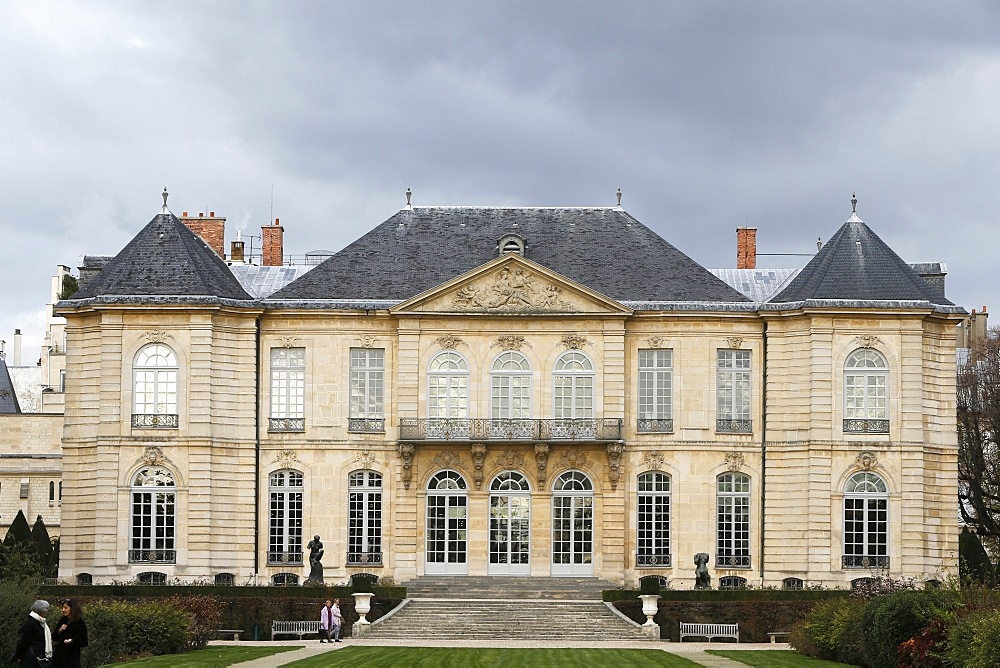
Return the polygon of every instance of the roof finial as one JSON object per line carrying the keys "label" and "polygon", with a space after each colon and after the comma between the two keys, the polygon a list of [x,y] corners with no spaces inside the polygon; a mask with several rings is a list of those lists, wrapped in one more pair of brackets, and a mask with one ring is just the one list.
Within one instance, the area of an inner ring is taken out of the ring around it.
{"label": "roof finial", "polygon": [[412,193],[410,188],[408,187],[405,194],[406,194],[406,204],[407,208],[411,208],[411,199]]}
{"label": "roof finial", "polygon": [[162,194],[163,202],[162,214],[168,213],[169,211],[167,205],[167,201],[169,194],[165,186]]}
{"label": "roof finial", "polygon": [[852,202],[852,213],[856,213],[857,200],[856,196],[856,192],[852,194],[851,204]]}
{"label": "roof finial", "polygon": [[621,202],[622,194],[621,188],[619,187],[616,194],[617,200],[617,205],[620,209],[621,206]]}

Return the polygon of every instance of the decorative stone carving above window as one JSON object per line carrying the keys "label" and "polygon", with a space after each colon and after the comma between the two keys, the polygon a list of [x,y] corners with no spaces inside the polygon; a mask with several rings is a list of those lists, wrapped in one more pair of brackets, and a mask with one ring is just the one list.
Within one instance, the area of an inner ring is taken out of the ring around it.
{"label": "decorative stone carving above window", "polygon": [[739,349],[742,347],[744,340],[742,337],[727,337],[726,340],[730,349]]}
{"label": "decorative stone carving above window", "polygon": [[372,335],[363,335],[356,338],[360,342],[360,347],[369,349],[374,348],[377,342],[377,338]]}
{"label": "decorative stone carving above window", "polygon": [[497,337],[497,341],[490,347],[498,347],[504,350],[521,350],[522,347],[531,344],[527,344],[523,336],[503,335]]}
{"label": "decorative stone carving above window", "polygon": [[404,485],[404,489],[408,490],[412,479],[412,463],[414,451],[414,445],[411,443],[400,443],[396,448],[402,462],[402,468],[401,477]]}
{"label": "decorative stone carving above window", "polygon": [[730,471],[742,471],[745,465],[745,458],[743,454],[735,451],[727,453],[724,460],[724,466]]}
{"label": "decorative stone carving above window", "polygon": [[645,468],[656,470],[664,470],[664,458],[663,454],[657,451],[645,452],[642,461]]}
{"label": "decorative stone carving above window", "polygon": [[376,458],[369,450],[363,450],[355,456],[354,461],[359,469],[374,469]]}
{"label": "decorative stone carving above window", "polygon": [[854,338],[857,346],[864,348],[875,348],[882,345],[882,341],[875,335],[860,335]]}
{"label": "decorative stone carving above window", "polygon": [[650,348],[654,349],[658,349],[662,347],[665,340],[664,337],[656,336],[647,338],[646,340]]}
{"label": "decorative stone carving above window", "polygon": [[486,288],[472,283],[467,284],[458,290],[453,300],[452,306],[453,310],[462,310],[479,309],[492,311],[573,310],[573,305],[563,299],[561,288],[551,283],[541,285],[534,275],[519,267],[512,268],[504,267],[493,276],[494,282]]}
{"label": "decorative stone carving above window", "polygon": [[462,464],[462,459],[458,454],[451,450],[447,450],[440,453],[431,461],[431,467],[437,469],[460,468]]}
{"label": "decorative stone carving above window", "polygon": [[460,345],[464,345],[464,341],[460,338],[452,335],[446,335],[448,336],[443,336],[436,339],[436,343],[443,349],[455,349]]}
{"label": "decorative stone carving above window", "polygon": [[587,466],[588,462],[586,454],[575,449],[563,451],[560,461],[563,467],[577,469]]}
{"label": "decorative stone carving above window", "polygon": [[876,454],[869,451],[862,451],[856,456],[855,465],[863,470],[868,471],[878,468],[879,464]]}
{"label": "decorative stone carving above window", "polygon": [[295,468],[299,461],[295,451],[286,449],[281,451],[275,455],[274,461],[278,466],[278,468],[284,469]]}
{"label": "decorative stone carving above window", "polygon": [[291,336],[279,336],[276,340],[280,347],[286,348],[290,348],[297,347],[298,338]]}
{"label": "decorative stone carving above window", "polygon": [[586,338],[578,335],[567,335],[560,338],[560,343],[568,349],[581,349],[589,343]]}
{"label": "decorative stone carving above window", "polygon": [[160,343],[164,342],[168,335],[165,331],[159,330],[150,330],[145,332],[140,336],[148,343]]}
{"label": "decorative stone carving above window", "polygon": [[509,450],[505,450],[493,459],[493,466],[498,469],[506,470],[511,469],[517,469],[524,465],[525,461],[524,456],[516,452]]}
{"label": "decorative stone carving above window", "polygon": [[168,461],[160,447],[154,446],[147,446],[140,460],[143,465],[152,466],[163,465],[168,463]]}

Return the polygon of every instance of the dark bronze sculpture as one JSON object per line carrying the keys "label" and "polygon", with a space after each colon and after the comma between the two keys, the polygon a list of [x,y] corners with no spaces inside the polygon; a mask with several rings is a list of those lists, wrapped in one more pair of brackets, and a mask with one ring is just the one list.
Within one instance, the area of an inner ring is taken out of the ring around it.
{"label": "dark bronze sculpture", "polygon": [[305,584],[324,584],[323,567],[321,562],[324,552],[323,545],[318,534],[306,545],[310,549],[309,560],[311,570]]}
{"label": "dark bronze sculpture", "polygon": [[711,578],[707,566],[709,559],[708,553],[697,553],[694,557],[694,562],[696,566],[695,575],[695,589],[711,589]]}

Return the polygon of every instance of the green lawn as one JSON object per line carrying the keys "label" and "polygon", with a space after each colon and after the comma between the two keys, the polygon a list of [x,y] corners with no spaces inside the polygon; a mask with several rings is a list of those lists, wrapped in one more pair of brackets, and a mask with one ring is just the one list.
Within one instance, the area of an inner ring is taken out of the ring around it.
{"label": "green lawn", "polygon": [[706,650],[706,653],[734,660],[754,667],[769,668],[846,668],[850,665],[817,659],[786,650]]}
{"label": "green lawn", "polygon": [[295,646],[277,646],[273,647],[259,646],[212,646],[204,649],[175,655],[168,655],[146,658],[124,663],[109,664],[113,666],[152,666],[158,668],[221,668],[237,663],[264,657],[283,652],[299,649]]}
{"label": "green lawn", "polygon": [[356,668],[391,666],[395,667],[460,668],[506,668],[510,666],[521,666],[525,668],[614,666],[618,668],[662,666],[667,668],[700,666],[686,659],[657,650],[589,649],[456,648],[452,647],[432,648],[390,647],[347,647],[339,650],[289,664],[296,667],[323,666],[342,666]]}

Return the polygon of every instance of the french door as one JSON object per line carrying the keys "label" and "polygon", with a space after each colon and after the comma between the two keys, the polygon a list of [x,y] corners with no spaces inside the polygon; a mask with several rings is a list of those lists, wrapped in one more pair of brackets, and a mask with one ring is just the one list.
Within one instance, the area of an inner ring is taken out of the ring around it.
{"label": "french door", "polygon": [[461,475],[453,471],[443,471],[433,477],[429,486],[426,504],[426,536],[425,573],[431,575],[463,575],[468,573],[467,534],[467,499],[465,482]]}
{"label": "french door", "polygon": [[490,496],[489,563],[488,571],[490,575],[530,575],[530,497],[526,494],[495,494]]}
{"label": "french door", "polygon": [[563,474],[557,479],[554,490],[552,517],[552,576],[593,576],[593,487],[588,477],[579,471],[570,471]]}

